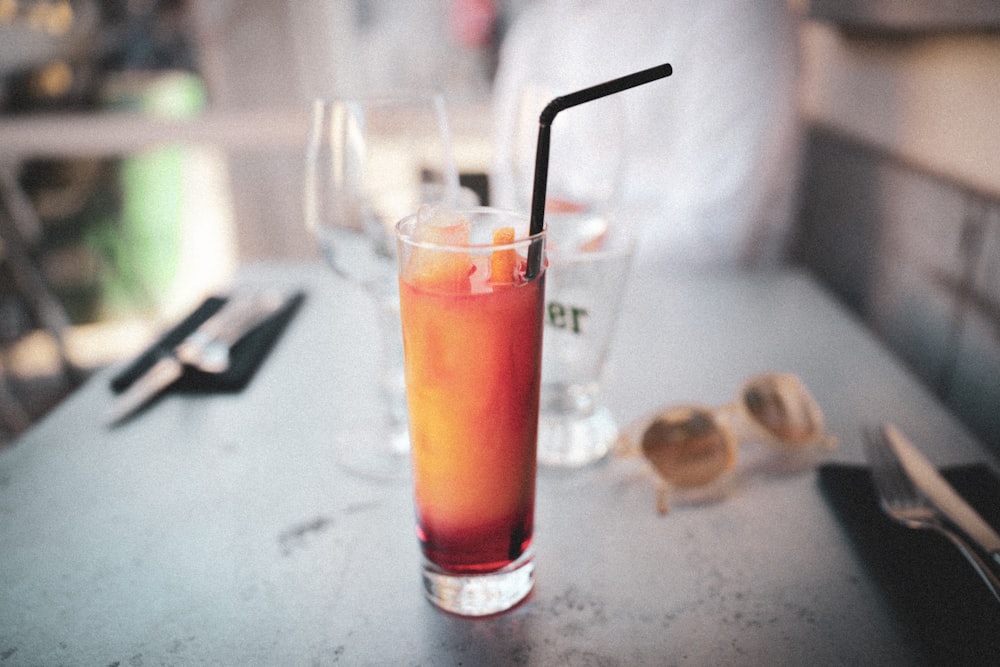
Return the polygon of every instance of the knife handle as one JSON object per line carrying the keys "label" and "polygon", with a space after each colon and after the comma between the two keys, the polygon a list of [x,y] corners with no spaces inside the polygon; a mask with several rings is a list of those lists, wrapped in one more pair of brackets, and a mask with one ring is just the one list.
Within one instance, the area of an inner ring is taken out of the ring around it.
{"label": "knife handle", "polygon": [[286,296],[278,290],[264,290],[259,292],[237,293],[224,305],[216,317],[210,318],[196,331],[209,340],[216,341],[232,346],[246,334],[281,307]]}

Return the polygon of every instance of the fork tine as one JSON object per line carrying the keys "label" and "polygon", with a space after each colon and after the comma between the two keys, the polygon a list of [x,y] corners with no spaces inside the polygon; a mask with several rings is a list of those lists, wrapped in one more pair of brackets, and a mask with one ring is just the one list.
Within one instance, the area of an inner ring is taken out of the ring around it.
{"label": "fork tine", "polygon": [[887,509],[912,507],[921,503],[921,496],[908,477],[899,461],[891,450],[882,427],[867,427],[864,433],[865,452],[871,469],[871,475],[883,508]]}
{"label": "fork tine", "polygon": [[873,426],[867,426],[863,432],[864,449],[871,471],[871,476],[878,495],[881,502],[885,503],[885,498],[892,495],[889,481],[885,472],[888,464],[887,459],[887,445],[882,436],[881,430]]}
{"label": "fork tine", "polygon": [[885,436],[885,425],[879,428],[867,427],[863,430],[865,454],[870,466],[871,474],[882,511],[892,519],[911,528],[934,529],[952,542],[975,569],[995,597],[1000,601],[1000,579],[981,556],[970,546],[964,538],[941,521],[936,509],[910,479]]}

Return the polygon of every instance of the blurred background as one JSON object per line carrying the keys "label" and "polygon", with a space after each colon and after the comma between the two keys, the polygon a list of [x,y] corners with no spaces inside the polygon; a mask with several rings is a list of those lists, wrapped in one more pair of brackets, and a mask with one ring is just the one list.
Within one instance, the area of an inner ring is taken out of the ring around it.
{"label": "blurred background", "polygon": [[[464,181],[488,200],[491,158],[491,103],[498,58],[507,32],[537,0],[212,0],[0,0],[0,444],[30,425],[95,370],[130,357],[207,295],[224,288],[238,267],[249,262],[317,258],[317,251],[302,222],[303,153],[310,100],[318,95],[348,96],[403,87],[441,90],[448,104],[456,157]],[[799,57],[794,107],[802,127],[801,158],[794,183],[795,215],[784,259],[813,273],[887,344],[982,440],[1000,449],[1000,114],[1000,7],[992,0],[956,0],[943,9],[933,0],[790,0]]]}

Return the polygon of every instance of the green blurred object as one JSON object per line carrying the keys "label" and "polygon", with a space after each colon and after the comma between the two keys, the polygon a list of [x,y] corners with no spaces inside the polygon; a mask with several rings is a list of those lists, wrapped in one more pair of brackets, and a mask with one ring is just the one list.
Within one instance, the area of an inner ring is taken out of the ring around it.
{"label": "green blurred object", "polygon": [[[105,314],[111,317],[139,312],[155,311],[162,296],[176,280],[181,250],[181,225],[186,147],[179,144],[155,148],[122,158],[118,166],[118,183],[121,199],[118,220],[104,220],[91,238],[109,266],[103,285]],[[207,94],[201,78],[187,72],[129,72],[110,83],[105,96],[110,109],[135,112],[153,118],[175,119],[197,115],[207,106]]]}

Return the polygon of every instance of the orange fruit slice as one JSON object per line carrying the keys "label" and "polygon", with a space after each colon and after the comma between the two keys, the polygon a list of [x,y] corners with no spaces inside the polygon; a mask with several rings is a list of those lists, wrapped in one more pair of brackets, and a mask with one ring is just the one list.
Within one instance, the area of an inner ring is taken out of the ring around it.
{"label": "orange fruit slice", "polygon": [[[490,283],[494,285],[509,285],[515,282],[515,272],[518,261],[518,255],[513,247],[493,251],[491,255],[491,264]],[[515,239],[514,227],[502,227],[493,231],[493,245],[507,245],[513,243]]]}

